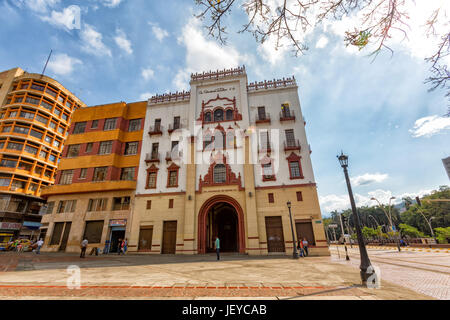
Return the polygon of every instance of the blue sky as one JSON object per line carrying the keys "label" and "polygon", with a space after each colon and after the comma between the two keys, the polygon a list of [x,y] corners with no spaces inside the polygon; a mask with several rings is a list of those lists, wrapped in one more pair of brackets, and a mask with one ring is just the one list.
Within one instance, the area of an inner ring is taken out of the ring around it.
{"label": "blue sky", "polygon": [[[391,196],[420,195],[449,183],[441,159],[450,156],[450,119],[441,117],[446,112],[448,102],[440,89],[430,93],[423,81],[428,75],[429,64],[425,63],[420,40],[409,43],[394,44],[395,55],[383,51],[375,61],[367,57],[368,52],[345,48],[341,35],[342,25],[330,25],[307,34],[306,39],[311,49],[303,56],[295,58],[287,47],[274,51],[270,41],[264,45],[257,44],[250,34],[235,33],[246,20],[246,15],[238,10],[228,20],[230,26],[227,46],[222,46],[206,35],[200,24],[193,16],[197,9],[193,1],[183,0],[160,1],[152,0],[0,0],[0,39],[4,45],[0,49],[0,71],[19,66],[29,72],[41,73],[49,52],[53,48],[53,55],[46,74],[56,79],[90,105],[122,101],[130,102],[143,100],[152,94],[187,89],[190,73],[245,64],[250,82],[296,75],[303,114],[307,121],[307,135],[313,151],[312,158],[322,210],[325,215],[332,209],[343,209],[349,206],[343,174],[335,157],[342,148],[350,157],[350,172],[357,201],[359,205],[371,204],[370,197],[375,196],[384,202]],[[80,29],[72,27],[73,13],[72,4],[81,7]]]}

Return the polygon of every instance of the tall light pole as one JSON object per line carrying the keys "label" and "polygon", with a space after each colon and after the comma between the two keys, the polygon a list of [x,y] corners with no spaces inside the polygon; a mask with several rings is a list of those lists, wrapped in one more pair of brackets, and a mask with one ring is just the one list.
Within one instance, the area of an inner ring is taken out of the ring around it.
{"label": "tall light pole", "polygon": [[340,221],[342,234],[344,239],[344,244],[346,256],[346,260],[349,261],[350,259],[348,255],[347,245],[346,243],[347,241],[345,235],[342,219],[342,214],[338,215],[340,216]]}
{"label": "tall light pole", "polygon": [[[387,217],[389,222],[391,226],[391,229],[394,233],[395,231],[392,220],[391,209],[391,200],[396,199],[395,197],[391,197],[389,200],[389,214],[388,214],[379,200],[374,197],[372,197],[371,200],[374,201],[378,201],[376,202],[380,205],[379,206],[383,211]],[[401,252],[400,245],[400,236],[398,236],[396,240],[397,240],[397,248],[399,252]]]}
{"label": "tall light pole", "polygon": [[292,235],[293,247],[293,259],[299,259],[298,253],[296,247],[296,240],[294,232],[292,216],[291,211],[291,202],[289,201],[288,200],[287,204],[289,211],[291,226]]}
{"label": "tall light pole", "polygon": [[429,227],[433,238],[434,238],[437,244],[437,240],[434,233],[433,229],[431,225],[431,220],[435,218],[436,217],[430,217],[430,219],[427,219],[420,207],[421,207],[421,202],[419,197],[416,197],[416,202],[417,200],[418,208],[417,206],[419,213],[423,216]]}
{"label": "tall light pole", "polygon": [[353,219],[356,230],[359,246],[361,260],[360,267],[360,273],[363,286],[367,284],[367,280],[375,273],[370,261],[364,241],[361,229],[359,216],[357,212],[352,190],[349,177],[348,170],[348,157],[341,152],[341,155],[337,157],[339,161],[342,168],[343,168],[348,190],[350,200],[353,214]]}

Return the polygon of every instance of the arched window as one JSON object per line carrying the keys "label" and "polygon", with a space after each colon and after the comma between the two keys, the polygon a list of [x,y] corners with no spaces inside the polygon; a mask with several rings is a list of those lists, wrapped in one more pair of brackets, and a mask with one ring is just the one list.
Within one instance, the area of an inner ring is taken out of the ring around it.
{"label": "arched window", "polygon": [[233,110],[229,109],[227,110],[226,111],[226,120],[233,120]]}
{"label": "arched window", "polygon": [[231,149],[235,147],[236,143],[236,141],[235,136],[233,131],[228,131],[226,135],[226,143],[227,149]]}
{"label": "arched window", "polygon": [[220,131],[221,130],[216,130],[214,136],[214,147],[216,150],[220,150],[225,148],[226,144],[225,143],[225,136],[224,132]]}
{"label": "arched window", "polygon": [[218,110],[214,111],[214,120],[215,122],[219,121],[223,121],[224,119],[224,113],[223,109],[216,109]]}
{"label": "arched window", "polygon": [[211,112],[206,112],[204,116],[204,122],[211,122],[212,118],[211,120]]}
{"label": "arched window", "polygon": [[223,164],[218,164],[216,165],[215,165],[213,174],[214,182],[215,183],[225,183],[226,181],[226,166]]}

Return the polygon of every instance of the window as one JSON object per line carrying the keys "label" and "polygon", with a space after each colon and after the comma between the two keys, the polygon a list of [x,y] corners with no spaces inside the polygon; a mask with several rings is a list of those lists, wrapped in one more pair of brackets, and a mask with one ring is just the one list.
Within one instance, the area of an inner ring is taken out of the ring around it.
{"label": "window", "polygon": [[206,112],[204,115],[204,122],[210,122],[212,121],[211,112]]}
{"label": "window", "polygon": [[296,192],[297,200],[298,201],[303,201],[303,199],[302,192]]}
{"label": "window", "polygon": [[104,222],[103,220],[101,221],[87,221],[86,224],[83,239],[87,239],[89,244],[98,243],[100,244],[103,231]]}
{"label": "window", "polygon": [[269,132],[267,131],[262,131],[264,132],[260,132],[260,144],[261,150],[268,150],[272,149],[270,147]]}
{"label": "window", "polygon": [[112,151],[113,141],[102,141],[104,142],[100,142],[100,145],[98,154],[101,155],[111,154]]}
{"label": "window", "polygon": [[300,165],[299,161],[293,161],[289,162],[290,173],[291,179],[295,179],[302,178],[301,170],[300,169]]}
{"label": "window", "polygon": [[[24,134],[28,134],[29,128],[30,127],[23,127],[16,126],[14,127],[14,131],[15,133]],[[42,134],[40,134],[40,138],[39,139],[43,138],[42,137]],[[31,134],[34,136],[36,135]]]}
{"label": "window", "polygon": [[130,197],[119,197],[113,199],[113,211],[126,210],[128,210],[130,206]]}
{"label": "window", "polygon": [[96,129],[98,128],[99,120],[93,120],[91,125],[91,129]]}
{"label": "window", "polygon": [[173,208],[174,203],[174,199],[169,199],[169,208]]}
{"label": "window", "polygon": [[88,143],[86,146],[85,154],[86,153],[91,153],[93,148],[93,143]]}
{"label": "window", "polygon": [[17,161],[5,159],[3,159],[0,161],[0,165],[1,167],[14,168],[17,166]]}
{"label": "window", "polygon": [[57,148],[59,148],[61,143],[60,141],[56,140],[53,142],[53,146]]}
{"label": "window", "polygon": [[262,165],[263,173],[263,181],[274,180],[275,180],[275,176],[273,172],[273,167],[271,162],[267,163]]}
{"label": "window", "polygon": [[82,168],[80,171],[79,179],[86,179],[87,175],[87,168]]}
{"label": "window", "polygon": [[97,182],[101,181],[105,181],[106,179],[107,171],[108,167],[97,167],[99,168],[95,168],[94,171],[93,181]]}
{"label": "window", "polygon": [[50,241],[50,245],[59,245],[62,233],[64,226],[65,223],[63,222],[59,222],[61,223],[56,223],[54,224],[53,233]]}
{"label": "window", "polygon": [[62,171],[59,184],[63,185],[67,185],[72,183],[73,179],[74,170],[66,170]]}
{"label": "window", "polygon": [[168,187],[177,187],[178,185],[178,170],[171,170],[170,172],[169,170],[168,183]]}
{"label": "window", "polygon": [[[36,118],[36,120],[44,124],[47,124],[48,120],[48,119],[40,115],[37,115]],[[29,117],[31,119],[33,118],[34,114],[28,113],[26,113]],[[21,114],[22,116],[22,113]]]}
{"label": "window", "polygon": [[73,134],[80,134],[85,132],[86,126],[86,122],[78,122],[77,124],[76,122],[74,129]]}
{"label": "window", "polygon": [[216,131],[214,137],[214,148],[217,150],[224,149],[226,145],[226,140],[225,142],[226,137],[224,132],[217,130]]}
{"label": "window", "polygon": [[63,127],[58,127],[58,131],[57,129],[58,133],[60,133],[62,136],[64,134],[65,128]]}
{"label": "window", "polygon": [[88,207],[87,211],[90,212],[106,211],[107,209],[107,205],[108,199],[106,198],[102,198],[100,199],[90,199],[88,203]]}
{"label": "window", "polygon": [[105,131],[112,130],[116,129],[116,125],[117,119],[115,118],[111,118],[113,119],[106,119],[105,121],[104,128],[103,130]]}
{"label": "window", "polygon": [[290,118],[291,116],[290,109],[290,105],[287,103],[281,105],[282,114],[284,118]]}
{"label": "window", "polygon": [[7,146],[7,149],[11,150],[22,151],[23,147],[23,145],[21,144],[9,142]]}
{"label": "window", "polygon": [[148,172],[147,183],[147,188],[150,189],[156,188],[157,176],[157,172],[153,171],[149,171],[151,172]]}
{"label": "window", "polygon": [[58,214],[63,213],[71,213],[75,212],[77,200],[71,200],[67,201],[59,201],[57,211]]}
{"label": "window", "polygon": [[56,156],[53,154],[52,153],[49,157],[49,161],[52,162],[56,162]]}
{"label": "window", "polygon": [[128,131],[131,132],[140,131],[141,129],[141,119],[133,119],[135,120],[130,120],[129,125]]}
{"label": "window", "polygon": [[9,187],[11,179],[7,178],[0,178],[0,186],[3,187]]}
{"label": "window", "polygon": [[38,150],[38,149],[27,145],[26,147],[25,145],[25,151],[31,154],[36,155]]}
{"label": "window", "polygon": [[58,108],[56,108],[55,107],[54,112],[57,116],[60,116],[62,112],[62,110]]}
{"label": "window", "polygon": [[213,176],[214,182],[215,183],[225,183],[226,181],[226,168],[224,164],[217,164],[214,168]]}
{"label": "window", "polygon": [[173,128],[175,130],[180,129],[180,117],[178,116],[179,117],[174,117],[174,121]]}
{"label": "window", "polygon": [[269,193],[268,196],[268,202],[270,203],[274,203],[274,194],[273,193]]}
{"label": "window", "polygon": [[125,146],[125,155],[135,155],[139,152],[138,151],[139,142],[127,142]]}
{"label": "window", "polygon": [[52,214],[54,209],[55,202],[48,202],[47,205],[46,214]]}
{"label": "window", "polygon": [[150,200],[147,201],[146,209],[150,210],[151,208],[152,201]]}
{"label": "window", "polygon": [[132,167],[128,168],[122,168],[121,173],[121,180],[126,181],[133,181],[135,176],[135,167]]}
{"label": "window", "polygon": [[233,120],[233,114],[234,114],[233,110],[229,109],[227,110],[226,111],[226,120]]}
{"label": "window", "polygon": [[225,120],[224,119],[224,111],[221,109],[216,109],[218,110],[214,111],[214,121],[216,122]]}
{"label": "window", "polygon": [[41,151],[39,155],[40,157],[45,159],[46,158],[47,158],[48,153],[44,151]]}
{"label": "window", "polygon": [[263,105],[262,107],[258,107],[258,120],[266,120],[266,115],[265,108]]}
{"label": "window", "polygon": [[294,130],[292,129],[288,129],[290,130],[285,130],[285,132],[287,144],[288,147],[294,147],[296,143],[295,144],[295,139]]}

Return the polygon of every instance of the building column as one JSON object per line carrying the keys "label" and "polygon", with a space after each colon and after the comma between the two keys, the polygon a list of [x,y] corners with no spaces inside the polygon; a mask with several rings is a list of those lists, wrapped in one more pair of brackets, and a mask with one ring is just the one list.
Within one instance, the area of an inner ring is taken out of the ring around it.
{"label": "building column", "polygon": [[193,254],[197,253],[197,248],[196,244],[198,240],[196,233],[196,225],[197,221],[196,216],[196,205],[195,207],[196,199],[196,166],[195,162],[196,150],[196,137],[194,136],[189,137],[187,142],[189,151],[187,157],[189,157],[186,166],[186,185],[184,221],[183,225],[184,225],[183,236],[183,254]]}
{"label": "building column", "polygon": [[250,138],[247,134],[245,137],[245,146],[244,144],[245,152],[244,175],[245,190],[245,194],[246,200],[245,205],[246,227],[247,227],[246,234],[246,252],[250,255],[260,255],[260,246],[259,231],[256,201],[255,183],[254,170],[254,166],[252,163]]}

